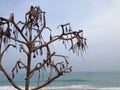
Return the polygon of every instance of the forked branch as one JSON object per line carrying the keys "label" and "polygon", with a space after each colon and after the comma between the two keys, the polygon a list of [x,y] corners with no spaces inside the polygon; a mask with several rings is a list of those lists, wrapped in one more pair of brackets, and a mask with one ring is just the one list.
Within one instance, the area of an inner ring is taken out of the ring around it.
{"label": "forked branch", "polygon": [[27,69],[27,66],[19,59],[16,63],[13,69],[12,70],[12,78],[15,78],[15,72],[18,73],[18,69]]}

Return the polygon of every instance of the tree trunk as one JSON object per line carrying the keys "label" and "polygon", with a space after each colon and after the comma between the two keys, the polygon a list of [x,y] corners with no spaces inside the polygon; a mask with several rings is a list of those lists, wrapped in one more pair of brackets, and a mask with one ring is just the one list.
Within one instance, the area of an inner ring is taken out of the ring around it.
{"label": "tree trunk", "polygon": [[25,86],[25,90],[29,90],[29,86],[30,80],[29,78],[30,74],[31,62],[31,50],[28,56],[27,64],[27,68],[26,79]]}
{"label": "tree trunk", "polygon": [[29,90],[29,86],[30,80],[29,76],[30,76],[31,65],[31,61],[32,49],[32,25],[31,23],[29,30],[29,38],[28,49],[29,50],[28,53],[27,57],[28,55],[27,66],[27,70],[26,77],[25,90]]}

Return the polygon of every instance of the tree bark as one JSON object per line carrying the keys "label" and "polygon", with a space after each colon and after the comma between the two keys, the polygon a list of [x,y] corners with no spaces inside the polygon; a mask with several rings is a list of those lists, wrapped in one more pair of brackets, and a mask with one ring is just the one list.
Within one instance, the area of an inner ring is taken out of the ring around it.
{"label": "tree bark", "polygon": [[25,90],[29,90],[29,85],[30,81],[29,77],[31,73],[30,74],[31,68],[31,62],[32,48],[32,25],[31,23],[29,30],[29,35],[30,33],[29,38],[28,49],[29,49],[28,53],[27,57],[28,55],[27,64],[27,70],[26,77]]}
{"label": "tree bark", "polygon": [[27,68],[26,79],[25,86],[25,90],[29,90],[29,86],[30,80],[28,77],[30,76],[30,72],[31,64],[31,50],[28,56],[27,64]]}

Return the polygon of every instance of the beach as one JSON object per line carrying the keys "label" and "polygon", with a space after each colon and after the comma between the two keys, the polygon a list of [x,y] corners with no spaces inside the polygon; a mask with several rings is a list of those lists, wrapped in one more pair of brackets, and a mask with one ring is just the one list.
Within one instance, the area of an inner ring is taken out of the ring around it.
{"label": "beach", "polygon": [[45,90],[103,90],[101,89],[74,89],[76,88],[72,89],[68,88],[69,89],[42,89]]}
{"label": "beach", "polygon": [[45,90],[103,90],[101,89],[74,89],[76,88],[72,89],[68,88],[69,89],[42,89]]}
{"label": "beach", "polygon": [[87,89],[83,88],[78,89],[74,88],[70,89],[72,88],[67,88],[65,89],[42,89],[45,90],[120,90],[120,88],[85,88]]}

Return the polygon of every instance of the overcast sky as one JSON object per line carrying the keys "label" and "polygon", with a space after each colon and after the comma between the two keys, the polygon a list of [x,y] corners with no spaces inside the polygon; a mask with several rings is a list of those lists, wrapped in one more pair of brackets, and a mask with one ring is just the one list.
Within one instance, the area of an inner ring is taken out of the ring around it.
{"label": "overcast sky", "polygon": [[[0,3],[0,16],[9,17],[10,13],[14,13],[16,20],[24,19],[24,15],[31,5],[36,6],[40,6],[45,12],[46,10],[47,25],[53,29],[57,29],[56,28],[58,25],[70,22],[72,27],[74,30],[83,29],[84,31],[84,36],[87,38],[88,48],[84,54],[83,55],[83,59],[80,55],[79,58],[77,55],[70,53],[70,63],[73,67],[73,71],[120,71],[120,0],[1,0]],[[10,58],[14,57],[17,58],[17,55],[8,52]],[[58,47],[58,52],[62,52],[60,50]],[[11,65],[11,61],[6,61],[9,62]],[[69,53],[66,54],[69,55]],[[55,32],[54,30],[52,31]]]}

